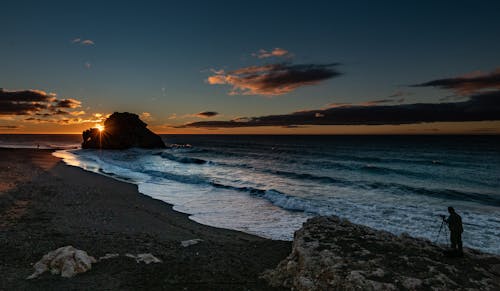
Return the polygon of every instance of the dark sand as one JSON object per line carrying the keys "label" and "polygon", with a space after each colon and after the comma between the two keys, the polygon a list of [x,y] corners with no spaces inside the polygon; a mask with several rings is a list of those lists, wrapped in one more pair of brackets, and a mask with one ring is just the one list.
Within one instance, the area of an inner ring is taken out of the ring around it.
{"label": "dark sand", "polygon": [[[172,210],[171,205],[138,193],[136,186],[66,165],[47,150],[21,149],[0,149],[0,290],[219,290],[266,290],[271,288],[258,276],[266,269],[273,268],[290,253],[291,243],[265,239],[240,232],[205,226],[189,220],[187,215]],[[137,264],[133,259],[122,257],[96,263],[89,272],[67,279],[46,273],[36,280],[24,280],[33,272],[32,265],[48,252],[65,245],[72,245],[87,252],[97,258],[107,253],[151,253],[163,260],[162,264]],[[180,245],[180,241],[196,238],[204,239],[201,243],[185,248]]]}

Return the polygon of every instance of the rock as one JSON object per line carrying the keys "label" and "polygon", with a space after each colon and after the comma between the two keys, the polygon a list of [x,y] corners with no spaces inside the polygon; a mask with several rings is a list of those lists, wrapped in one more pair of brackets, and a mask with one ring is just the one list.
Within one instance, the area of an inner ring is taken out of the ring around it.
{"label": "rock", "polygon": [[50,252],[42,257],[43,258],[34,265],[35,272],[26,279],[32,279],[36,278],[48,270],[53,274],[59,274],[63,277],[69,278],[75,276],[76,274],[85,272],[91,269],[91,265],[96,262],[95,258],[89,255],[84,251],[76,249],[71,246],[65,246]]}
{"label": "rock", "polygon": [[414,238],[406,234],[397,236],[390,233],[351,223],[347,220],[332,216],[320,216],[308,220],[295,234],[291,254],[274,269],[266,271],[262,276],[271,286],[288,288],[294,290],[434,290],[500,290],[500,256],[492,255],[469,249],[464,249],[466,255],[462,258],[449,258],[444,255],[445,248],[424,239]]}
{"label": "rock", "polygon": [[164,148],[166,147],[161,138],[161,137],[146,128],[147,124],[140,120],[138,115],[126,112],[122,113],[115,112],[104,121],[104,128],[101,132],[98,128],[92,128],[84,131],[82,134],[83,139],[82,148],[120,149],[125,149],[133,147],[148,148]]}
{"label": "rock", "polygon": [[192,245],[199,244],[197,243],[204,241],[201,239],[192,239],[190,240],[185,240],[181,242],[181,246],[183,247],[187,247]]}
{"label": "rock", "polygon": [[134,255],[128,253],[124,255],[127,257],[129,257],[135,259],[137,263],[144,262],[145,264],[156,263],[162,263],[162,260],[159,259],[154,256],[150,253],[145,253]]}

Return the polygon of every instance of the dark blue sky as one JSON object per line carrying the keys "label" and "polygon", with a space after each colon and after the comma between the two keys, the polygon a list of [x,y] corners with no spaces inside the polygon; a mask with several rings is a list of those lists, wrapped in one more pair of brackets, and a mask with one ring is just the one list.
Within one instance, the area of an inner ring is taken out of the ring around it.
{"label": "dark blue sky", "polygon": [[[219,112],[218,119],[228,120],[240,116],[257,116],[288,113],[306,109],[319,109],[334,103],[357,103],[388,98],[395,94],[405,99],[403,103],[436,102],[452,93],[442,89],[407,86],[437,79],[461,76],[479,71],[486,74],[500,67],[500,1],[322,1],[123,1],[112,3],[103,1],[26,1],[3,2],[0,23],[1,44],[0,49],[0,86],[7,90],[33,89],[56,93],[59,98],[73,98],[81,101],[85,114],[117,111],[148,112],[152,115],[151,125],[176,124],[198,120],[190,114],[205,111]],[[284,62],[292,64],[318,64],[341,63],[334,68],[340,75],[297,87],[278,96],[262,94],[230,95],[232,83],[210,85],[206,79],[214,74],[211,69],[229,71],[251,66]],[[270,51],[279,47],[289,52],[287,57],[259,58],[251,55],[262,49]],[[83,44],[83,40],[91,40],[94,44]]]}

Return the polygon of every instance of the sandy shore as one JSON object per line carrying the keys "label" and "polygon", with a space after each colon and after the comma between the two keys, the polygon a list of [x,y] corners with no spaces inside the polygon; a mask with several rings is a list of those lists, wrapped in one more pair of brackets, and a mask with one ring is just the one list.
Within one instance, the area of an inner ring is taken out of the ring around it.
{"label": "sandy shore", "polygon": [[[0,290],[135,290],[139,289],[196,290],[263,290],[270,289],[264,281],[257,278],[266,269],[273,268],[290,253],[291,242],[268,240],[243,233],[201,225],[189,220],[187,215],[172,210],[171,205],[138,193],[136,186],[66,165],[47,150],[21,149],[0,149],[0,275]],[[35,280],[24,280],[33,271],[32,264],[40,259],[45,253],[65,245],[70,245],[86,251],[92,256],[99,257],[107,253],[151,253],[163,260],[163,264],[139,265],[129,258],[123,257],[100,262],[94,265],[91,271],[69,279],[46,274]],[[201,243],[185,248],[180,245],[181,240],[202,239]]]}

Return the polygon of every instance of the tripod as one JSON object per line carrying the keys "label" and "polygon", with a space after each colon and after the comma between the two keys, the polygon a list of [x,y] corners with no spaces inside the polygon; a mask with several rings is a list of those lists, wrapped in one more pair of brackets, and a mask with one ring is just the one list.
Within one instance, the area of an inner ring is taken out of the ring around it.
{"label": "tripod", "polygon": [[[441,231],[444,228],[442,227],[446,224],[446,220],[445,222],[444,217],[440,226],[439,230],[434,243],[436,243],[438,241]],[[446,232],[446,227],[445,229],[445,234]]]}

